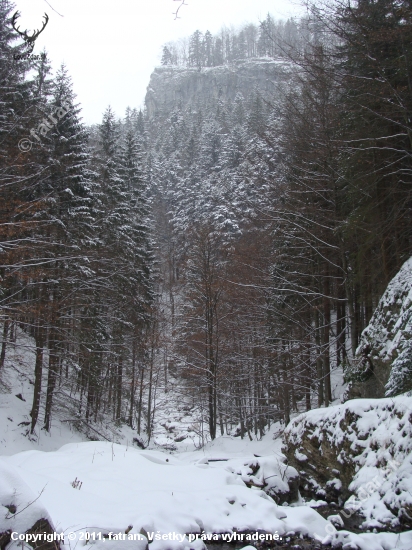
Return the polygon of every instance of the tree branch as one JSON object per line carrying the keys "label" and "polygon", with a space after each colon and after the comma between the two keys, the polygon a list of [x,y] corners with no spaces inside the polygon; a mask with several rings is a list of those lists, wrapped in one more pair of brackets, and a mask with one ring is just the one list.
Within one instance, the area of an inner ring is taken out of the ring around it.
{"label": "tree branch", "polygon": [[176,1],[180,2],[180,4],[175,12],[172,14],[175,15],[175,20],[179,18],[178,14],[179,12],[179,11],[183,5],[189,5],[187,4],[186,4],[185,0],[172,0],[176,2]]}

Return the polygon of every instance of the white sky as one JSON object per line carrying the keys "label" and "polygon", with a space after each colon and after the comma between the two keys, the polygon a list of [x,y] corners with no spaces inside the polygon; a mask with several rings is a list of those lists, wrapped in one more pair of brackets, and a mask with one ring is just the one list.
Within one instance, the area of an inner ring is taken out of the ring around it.
{"label": "white sky", "polygon": [[[43,15],[46,11],[50,19],[48,25],[36,41],[34,55],[46,47],[55,71],[64,61],[73,79],[74,90],[83,109],[83,117],[86,124],[99,123],[106,107],[110,104],[119,117],[123,117],[126,107],[142,107],[151,72],[155,66],[160,64],[161,47],[166,42],[190,35],[196,30],[216,32],[223,26],[238,26],[245,22],[260,22],[269,11],[275,18],[284,19],[299,13],[302,9],[296,0],[186,0],[187,6],[183,6],[179,13],[180,19],[174,20],[173,13],[181,2],[170,0],[47,0],[50,5],[44,0],[13,0],[21,14],[18,24],[21,30],[32,30],[40,28]],[[60,17],[51,7],[65,17]]]}

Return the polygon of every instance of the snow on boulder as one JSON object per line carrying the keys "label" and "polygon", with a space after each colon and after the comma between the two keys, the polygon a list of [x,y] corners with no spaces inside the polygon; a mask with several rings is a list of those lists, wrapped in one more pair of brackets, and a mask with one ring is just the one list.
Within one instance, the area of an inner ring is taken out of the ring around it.
{"label": "snow on boulder", "polygon": [[247,487],[256,487],[261,489],[272,498],[277,504],[292,503],[299,501],[299,475],[295,468],[286,465],[276,457],[271,456],[267,457],[257,457],[247,461],[232,460],[228,462],[227,470],[239,475]]}
{"label": "snow on boulder", "polygon": [[329,503],[334,502],[345,509],[342,519],[344,523],[355,513],[364,518],[362,528],[398,530],[412,527],[412,397],[399,396],[394,398],[352,400],[337,406],[309,411],[300,415],[291,422],[284,432],[285,450],[289,464],[295,467],[300,475],[300,493],[307,498],[322,499]]}
{"label": "snow on boulder", "polygon": [[379,302],[368,326],[363,331],[357,353],[359,360],[347,373],[346,377],[351,384],[348,397],[368,397],[372,398],[381,397],[385,395],[390,396],[397,395],[412,389],[412,258],[410,258],[391,281]]}
{"label": "snow on boulder", "polygon": [[12,541],[19,535],[31,535],[31,546],[35,548],[40,547],[44,550],[60,550],[60,541],[53,540],[55,531],[48,512],[40,502],[41,492],[34,492],[22,479],[17,469],[0,457],[0,548],[22,548],[22,541]]}

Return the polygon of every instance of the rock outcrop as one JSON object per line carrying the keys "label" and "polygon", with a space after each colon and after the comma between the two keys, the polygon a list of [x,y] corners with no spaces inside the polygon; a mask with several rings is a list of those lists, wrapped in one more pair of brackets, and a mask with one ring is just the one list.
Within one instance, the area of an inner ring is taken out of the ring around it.
{"label": "rock outcrop", "polygon": [[288,79],[289,65],[285,60],[276,60],[269,58],[258,58],[239,61],[231,65],[199,69],[174,66],[157,67],[151,76],[145,100],[148,116],[152,117],[159,109],[169,113],[175,105],[182,107],[198,103],[203,107],[210,102],[214,103],[220,98],[233,101],[239,91],[245,97],[257,90],[265,97],[269,97],[275,92],[275,85]]}
{"label": "rock outcrop", "polygon": [[363,332],[357,351],[358,361],[347,374],[350,385],[348,395],[350,399],[360,397],[377,398],[401,393],[412,389],[412,257],[402,267],[395,277],[391,280],[376,309],[369,324]]}
{"label": "rock outcrop", "polygon": [[346,510],[350,516],[354,511],[364,517],[363,528],[394,529],[412,528],[412,397],[399,396],[393,399],[372,400],[368,399],[353,400],[337,406],[310,411],[299,416],[287,427],[284,434],[285,450],[289,464],[299,472],[300,478],[299,489],[303,497],[333,503]]}

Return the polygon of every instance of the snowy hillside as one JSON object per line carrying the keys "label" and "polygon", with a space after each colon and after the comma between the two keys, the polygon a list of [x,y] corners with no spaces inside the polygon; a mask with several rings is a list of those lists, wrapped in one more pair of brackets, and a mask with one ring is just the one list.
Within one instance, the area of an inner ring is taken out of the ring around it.
{"label": "snowy hillside", "polygon": [[[34,387],[35,341],[23,331],[17,328],[16,335],[16,342],[9,345],[4,366],[0,374],[0,455],[8,455],[27,450],[55,451],[66,443],[94,440],[106,440],[131,446],[137,444],[148,446],[147,432],[142,428],[141,435],[124,423],[114,422],[110,415],[99,415],[97,419],[90,419],[87,423],[78,413],[81,401],[79,393],[72,390],[63,379],[56,396],[55,406],[50,433],[39,426],[30,434],[31,414]],[[202,427],[196,403],[181,396],[182,385],[169,374],[167,392],[159,379],[157,383],[154,404],[152,436],[150,446],[157,449],[188,451],[198,448],[202,443]],[[43,390],[40,408],[40,418],[44,415],[45,392]],[[47,386],[47,370],[43,376],[43,387]],[[143,399],[145,403],[147,391],[143,391]],[[203,442],[207,441],[207,434],[203,434]]]}
{"label": "snowy hillside", "polygon": [[[134,540],[122,540],[122,548],[145,549],[148,533],[161,534],[166,538],[153,541],[149,547],[155,550],[200,550],[218,534],[233,538],[233,533],[242,533],[243,539],[236,540],[237,548],[258,542],[245,537],[265,533],[278,536],[285,549],[302,540],[313,549],[322,542],[339,547],[343,543],[362,550],[411,549],[412,533],[366,533],[356,534],[346,530],[333,513],[319,513],[328,498],[319,484],[315,500],[304,490],[299,495],[298,488],[308,481],[304,471],[311,456],[318,456],[316,474],[327,476],[328,454],[318,453],[318,440],[321,450],[344,447],[351,462],[346,509],[354,508],[365,515],[363,528],[397,529],[399,510],[408,511],[411,505],[410,490],[411,457],[409,412],[412,408],[412,398],[355,401],[329,408],[314,410],[297,417],[286,431],[288,466],[282,453],[282,425],[275,422],[260,440],[228,436],[219,437],[199,448],[201,441],[194,408],[180,399],[172,382],[166,395],[159,390],[151,450],[138,450],[133,441],[136,431],[126,426],[115,426],[108,421],[93,424],[94,429],[123,444],[87,440],[93,437],[93,430],[80,433],[63,420],[70,410],[61,400],[50,433],[40,429],[30,436],[28,428],[33,387],[30,375],[33,359],[31,339],[19,331],[17,348],[10,347],[2,377],[0,413],[2,424],[0,470],[0,504],[6,508],[0,522],[0,537],[9,530],[21,533],[64,533],[64,548],[82,547],[85,532],[95,538],[88,543],[93,548],[118,549],[119,541],[99,538],[112,532],[130,535]],[[380,483],[367,500],[348,498],[379,478]],[[339,476],[334,474],[324,484],[331,495],[339,486]],[[310,457],[305,443],[308,433],[313,443]],[[6,550],[18,548],[19,542],[10,540]],[[336,465],[344,479],[345,463]],[[399,465],[395,471],[387,471],[388,463]]]}
{"label": "snowy hillside", "polygon": [[[21,451],[35,449],[47,451],[56,450],[66,443],[73,442],[87,441],[87,436],[72,428],[72,422],[62,422],[58,413],[54,416],[50,433],[41,429],[36,429],[34,433],[30,434],[31,419],[30,415],[33,399],[33,368],[35,360],[35,346],[33,340],[20,331],[17,331],[16,343],[9,345],[5,363],[0,375],[0,455],[10,455]],[[70,406],[66,398],[66,409],[63,419],[72,418]],[[64,401],[64,388],[62,388],[62,396]],[[61,413],[61,406],[58,411]]]}
{"label": "snowy hillside", "polygon": [[[159,385],[151,450],[138,450],[135,444],[136,431],[124,425],[116,427],[107,417],[80,433],[65,419],[72,409],[60,396],[50,433],[38,428],[32,436],[28,430],[33,389],[31,375],[34,353],[33,342],[25,333],[17,331],[17,346],[10,345],[1,381],[0,421],[3,428],[1,438],[1,504],[6,508],[0,524],[0,537],[11,529],[20,533],[56,532],[65,534],[64,547],[83,546],[82,533],[95,533],[89,545],[95,548],[118,548],[119,541],[99,538],[114,533],[129,533],[135,540],[122,540],[122,548],[145,549],[147,533],[161,533],[165,538],[151,542],[150,548],[161,550],[200,550],[212,540],[200,540],[203,530],[206,536],[262,533],[276,534],[285,548],[302,540],[312,548],[321,542],[339,547],[343,543],[362,550],[411,549],[411,533],[353,533],[333,508],[324,506],[334,499],[339,501],[346,516],[363,517],[363,530],[408,528],[408,517],[412,502],[410,497],[411,459],[410,414],[412,398],[354,401],[328,408],[314,410],[296,417],[286,432],[288,467],[282,452],[282,425],[275,422],[260,440],[225,435],[207,443],[201,449],[201,428],[196,417],[196,404],[182,400],[172,377],[167,394]],[[245,538],[236,542],[237,548],[257,541]],[[376,489],[365,499],[361,491],[372,486]],[[309,476],[307,467],[312,458],[315,469]],[[10,541],[6,550],[17,548],[18,541]],[[336,454],[336,466],[330,464],[331,452]],[[101,434],[119,443],[104,442]]]}

